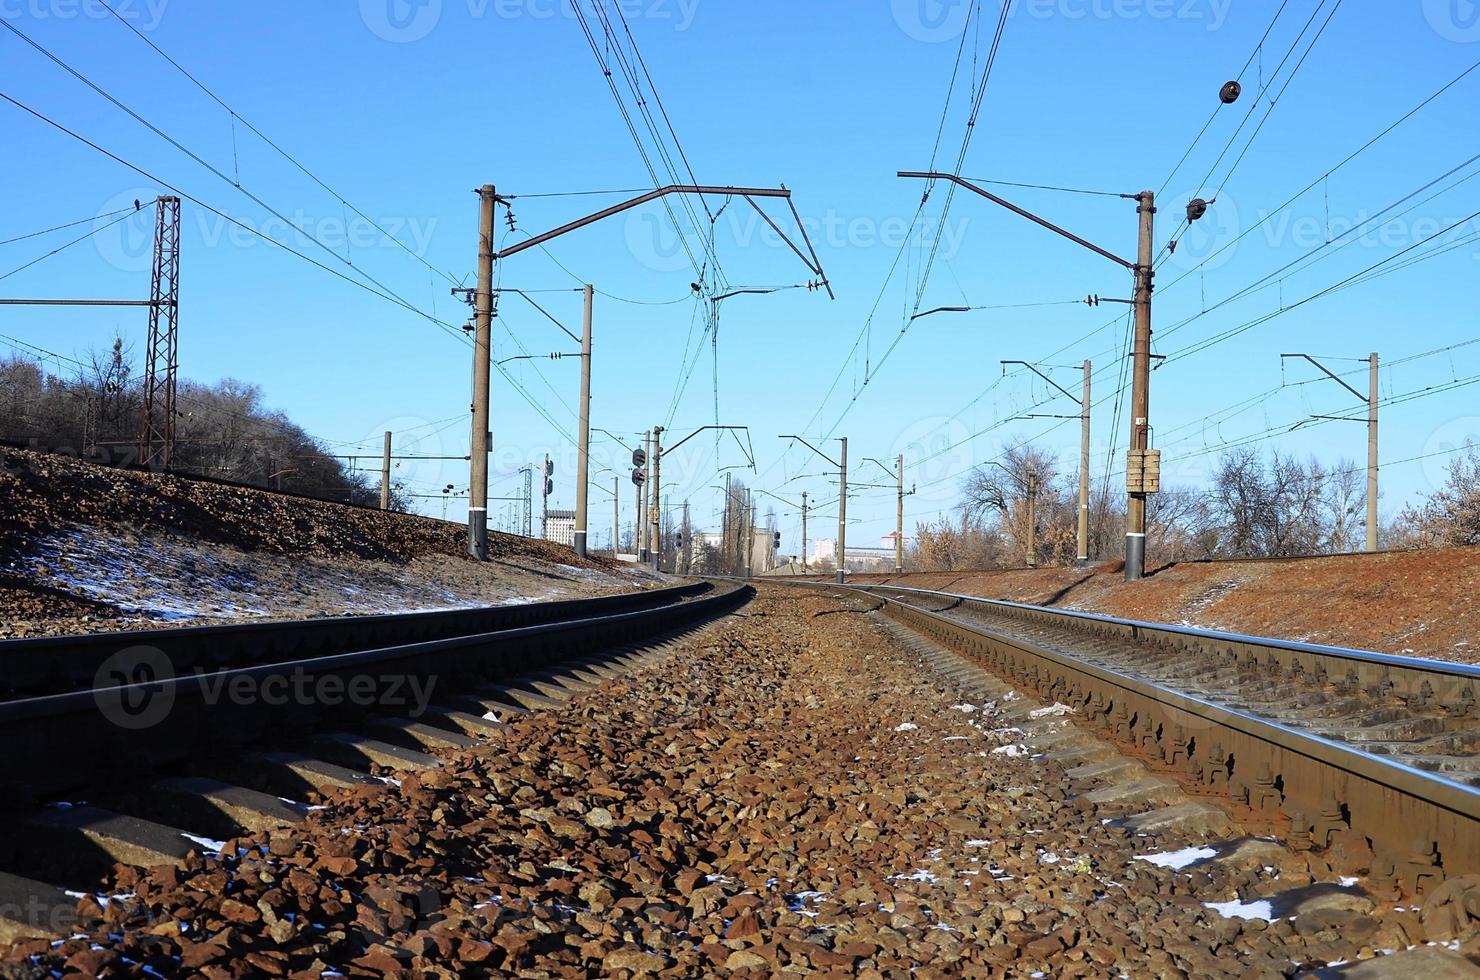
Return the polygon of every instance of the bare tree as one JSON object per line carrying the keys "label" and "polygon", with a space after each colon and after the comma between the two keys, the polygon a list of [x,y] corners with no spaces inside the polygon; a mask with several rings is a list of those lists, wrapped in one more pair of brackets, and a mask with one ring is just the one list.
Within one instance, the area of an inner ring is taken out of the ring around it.
{"label": "bare tree", "polygon": [[1221,557],[1273,557],[1321,553],[1331,535],[1324,513],[1328,473],[1314,458],[1305,464],[1277,452],[1271,456],[1268,465],[1256,450],[1246,449],[1228,453],[1221,460],[1208,496],[1219,538],[1215,551]]}
{"label": "bare tree", "polygon": [[1366,498],[1365,471],[1347,459],[1339,459],[1334,469],[1328,471],[1322,499],[1327,537],[1324,550],[1336,553],[1357,551],[1365,542],[1365,520]]}
{"label": "bare tree", "polygon": [[1057,461],[1051,453],[1027,443],[1019,443],[1005,449],[998,461],[977,466],[968,474],[963,489],[963,512],[968,519],[996,526],[1009,541],[1017,556],[1016,564],[1024,561],[1058,563],[1073,558],[1077,528],[1075,489],[1070,482],[1059,478]]}
{"label": "bare tree", "polygon": [[1449,461],[1445,483],[1422,505],[1404,508],[1396,522],[1391,543],[1401,546],[1456,546],[1480,544],[1480,448],[1471,441],[1462,453]]}
{"label": "bare tree", "polygon": [[[229,378],[211,387],[181,380],[177,405],[175,469],[186,473],[290,490],[326,499],[373,505],[379,503],[379,475],[353,471],[283,414],[266,409],[260,388]],[[99,463],[128,464],[138,439],[141,388],[133,369],[131,349],[119,338],[105,351],[90,351],[71,378],[48,374],[38,363],[18,358],[0,361],[0,437],[46,451],[76,454],[85,452]],[[391,507],[407,510],[408,500],[402,487],[392,486]]]}

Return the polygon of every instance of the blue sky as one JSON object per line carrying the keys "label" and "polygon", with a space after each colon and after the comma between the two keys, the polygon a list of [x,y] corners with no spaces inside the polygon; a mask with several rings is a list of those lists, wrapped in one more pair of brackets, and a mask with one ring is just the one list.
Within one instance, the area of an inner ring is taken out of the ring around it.
{"label": "blue sky", "polygon": [[[1364,460],[1364,427],[1340,422],[1285,431],[1305,416],[1361,409],[1350,393],[1277,355],[1285,350],[1394,361],[1475,339],[1476,231],[1478,70],[1346,163],[1348,156],[1480,60],[1480,14],[1469,1],[1291,0],[1260,48],[1277,5],[1215,0],[1018,0],[1008,19],[962,173],[972,177],[1118,192],[1161,190],[1157,245],[1166,243],[1191,195],[1218,199],[1159,269],[1155,350],[1170,357],[1153,376],[1152,420],[1169,482],[1202,484],[1222,444],[1264,435],[1258,446],[1337,460]],[[1124,308],[1068,303],[1089,293],[1128,296],[1128,277],[1112,264],[967,193],[951,201],[936,259],[920,285],[946,195],[937,188],[912,232],[924,185],[893,176],[932,163],[950,170],[966,129],[966,91],[982,69],[1000,6],[906,0],[868,4],[625,0],[620,6],[700,182],[790,188],[838,298],[801,288],[724,300],[717,334],[719,423],[747,426],[760,471],[735,474],[786,499],[833,500],[825,465],[776,436],[849,437],[856,479],[887,480],[866,458],[908,457],[908,523],[951,515],[963,473],[1018,438],[1038,437],[1074,469],[1078,426],[1012,416],[1076,410],[1027,372],[1002,375],[1001,359],[1042,360],[1072,390],[1082,359],[1095,361],[1095,475],[1119,473],[1126,415],[1112,434]],[[624,198],[539,194],[643,188],[652,184],[577,19],[554,0],[380,0],[311,4],[115,0],[117,12],[336,192],[328,192],[257,137],[92,0],[0,0],[4,18],[225,175],[214,175],[6,31],[0,90],[189,194],[352,278],[366,274],[425,314],[458,325],[467,317],[447,278],[473,283],[478,184],[515,196],[513,242]],[[432,322],[230,226],[187,200],[184,214],[181,371],[199,381],[238,377],[339,452],[376,451],[388,427],[406,452],[465,453],[470,350]],[[530,290],[550,314],[578,331],[581,282],[597,285],[593,424],[626,440],[658,423],[681,435],[716,420],[710,341],[688,362],[705,322],[688,285],[696,278],[662,207],[653,204],[512,257],[497,270],[501,286]],[[115,210],[164,188],[6,103],[0,106],[8,158],[0,240]],[[1452,447],[1480,432],[1470,379],[1480,374],[1480,343],[1383,368],[1383,514],[1432,488]],[[515,361],[505,365],[559,429],[495,376],[495,496],[517,493],[519,465],[554,454],[557,506],[573,502],[576,359]],[[132,296],[147,291],[148,223],[134,217],[2,281],[4,296]],[[796,286],[810,274],[738,199],[714,223],[714,247],[730,288]],[[120,334],[142,345],[141,311],[9,309],[0,316],[0,347],[19,341],[73,357]],[[1119,254],[1135,255],[1135,204],[1115,198],[1000,186],[994,190]],[[701,435],[664,462],[669,501],[691,500],[696,525],[713,524],[722,469],[747,463],[738,443]],[[571,350],[570,341],[528,303],[504,296],[494,356]],[[894,524],[891,492],[861,489],[850,501],[850,541],[872,544]],[[420,493],[467,485],[465,465],[403,462],[396,472]],[[0,276],[97,225],[0,246]],[[1452,241],[1458,248],[1297,306],[1298,302],[1388,259],[1386,270]],[[1219,87],[1248,64],[1241,100],[1213,115]],[[592,493],[594,536],[604,545],[612,512],[608,495]],[[624,449],[598,435],[596,462],[625,473]],[[919,319],[899,334],[918,305],[998,307]],[[335,193],[401,239],[396,246],[342,205]],[[1331,360],[1356,386],[1366,390],[1362,364]],[[785,514],[783,551],[796,550],[797,518]],[[959,50],[962,66],[942,129],[942,112]],[[281,224],[234,182],[307,232]],[[631,485],[622,480],[623,521],[630,520]],[[811,533],[831,535],[824,505]]]}

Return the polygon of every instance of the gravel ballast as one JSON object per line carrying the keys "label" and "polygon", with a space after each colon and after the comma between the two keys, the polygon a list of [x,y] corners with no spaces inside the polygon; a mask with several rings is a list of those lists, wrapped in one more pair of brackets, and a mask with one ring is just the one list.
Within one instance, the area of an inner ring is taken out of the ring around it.
{"label": "gravel ballast", "polygon": [[1300,852],[1208,866],[1201,839],[1136,835],[1072,789],[1060,765],[1037,757],[1030,742],[1073,720],[1053,711],[1028,720],[1013,698],[982,701],[929,669],[877,622],[821,596],[765,588],[755,602],[688,639],[672,657],[550,711],[518,717],[476,750],[443,751],[443,768],[331,797],[294,831],[228,842],[225,853],[146,872],[123,868],[106,906],[83,898],[84,934],[56,945],[26,941],[8,949],[12,969],[76,970],[89,975],[319,976],[600,976],[816,973],[855,976],[1277,976],[1425,942],[1423,915],[1372,896],[1336,909],[1264,920],[1270,894],[1323,877],[1320,859]]}

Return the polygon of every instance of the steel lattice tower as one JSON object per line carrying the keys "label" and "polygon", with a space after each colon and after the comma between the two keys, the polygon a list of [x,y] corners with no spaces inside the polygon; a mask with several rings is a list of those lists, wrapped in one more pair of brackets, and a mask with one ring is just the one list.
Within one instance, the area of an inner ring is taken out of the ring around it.
{"label": "steel lattice tower", "polygon": [[139,445],[139,462],[146,467],[168,468],[172,464],[175,444],[176,395],[178,363],[178,294],[180,263],[180,198],[162,195],[157,201],[157,208],[149,317],[149,329],[145,357],[145,374]]}
{"label": "steel lattice tower", "polygon": [[527,538],[532,537],[532,467],[523,469],[523,489],[524,495],[522,509],[522,536]]}

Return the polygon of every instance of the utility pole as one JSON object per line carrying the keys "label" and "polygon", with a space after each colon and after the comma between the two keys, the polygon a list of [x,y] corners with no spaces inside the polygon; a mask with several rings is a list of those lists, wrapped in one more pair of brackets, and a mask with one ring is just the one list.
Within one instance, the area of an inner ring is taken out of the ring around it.
{"label": "utility pole", "polygon": [[519,471],[523,476],[523,490],[521,524],[521,533],[524,538],[532,538],[532,482],[533,466],[525,466]]}
{"label": "utility pole", "polygon": [[802,516],[801,541],[802,565],[804,576],[807,570],[808,532],[807,524],[808,516],[808,494],[804,491],[802,494],[802,508],[801,512]]}
{"label": "utility pole", "polygon": [[1083,389],[1081,399],[1081,437],[1077,537],[1077,559],[1080,566],[1088,563],[1088,530],[1089,516],[1091,423],[1090,419],[1092,362],[1086,359],[1083,364]]}
{"label": "utility pole", "polygon": [[541,540],[548,540],[548,500],[552,485],[552,463],[548,452],[544,458],[542,470],[542,503]]}
{"label": "utility pole", "polygon": [[613,476],[613,512],[612,535],[612,548],[614,561],[619,551],[619,536],[620,504],[619,499],[620,481],[619,477]]}
{"label": "utility pole", "polygon": [[1130,484],[1127,514],[1125,580],[1134,581],[1144,578],[1145,560],[1147,495],[1156,484],[1150,479],[1149,436],[1149,399],[1151,324],[1151,305],[1154,271],[1154,191],[1144,190],[1138,197],[1139,230],[1138,259],[1135,267],[1133,372],[1130,453],[1141,465],[1128,467],[1129,471],[1139,471],[1141,482]]}
{"label": "utility pole", "polygon": [[652,493],[650,513],[651,543],[653,550],[654,569],[658,570],[661,560],[661,529],[660,492],[661,470],[661,437],[664,427],[658,426],[652,430],[653,434],[652,453],[650,459],[652,471]]}
{"label": "utility pole", "polygon": [[1379,474],[1378,441],[1379,365],[1378,352],[1371,352],[1369,360],[1368,432],[1368,455],[1366,505],[1366,551],[1375,552],[1378,548],[1378,484]]}
{"label": "utility pole", "polygon": [[[842,448],[839,460],[834,460],[801,437],[796,435],[782,434],[779,438],[800,442],[815,454],[839,469],[839,514],[838,525],[836,582],[841,585],[845,582],[846,568],[846,520],[848,440],[845,436],[839,439]],[[804,531],[804,555],[805,553],[805,529]]]}
{"label": "utility pole", "polygon": [[1080,405],[1081,410],[1078,415],[1029,414],[1020,418],[1050,418],[1070,420],[1077,419],[1081,422],[1081,450],[1080,454],[1077,544],[1078,560],[1081,565],[1088,560],[1088,523],[1090,439],[1091,362],[1087,360],[1083,363],[1083,385],[1081,397],[1077,398],[1032,363],[1019,360],[1002,360],[1003,365],[1019,365],[1031,371],[1065,396]]}
{"label": "utility pole", "polygon": [[748,518],[747,524],[746,579],[754,576],[754,549],[756,506],[753,491],[746,491],[749,502],[747,510]]}
{"label": "utility pole", "polygon": [[734,534],[734,540],[738,542],[738,527],[732,532],[734,494],[732,486],[733,473],[725,472],[725,506],[722,521],[722,530],[721,553],[724,557],[723,561],[725,566],[729,567],[732,542],[730,535]]}
{"label": "utility pole", "polygon": [[[1139,225],[1137,262],[1132,263],[956,175],[939,172],[899,172],[898,177],[948,181],[965,188],[1133,272],[1135,288],[1133,300],[1109,300],[1134,306],[1134,331],[1131,435],[1127,459],[1127,509],[1125,577],[1128,582],[1144,578],[1145,563],[1146,497],[1159,491],[1160,453],[1149,448],[1149,398],[1151,311],[1154,271],[1154,235],[1155,195],[1151,190],[1118,196],[1136,200]],[[1187,204],[1188,223],[1204,217],[1210,203],[1199,198]]]}
{"label": "utility pole", "polygon": [[480,211],[477,281],[475,293],[475,320],[472,419],[469,525],[469,550],[474,559],[488,560],[487,530],[488,471],[492,437],[490,426],[490,378],[493,268],[494,254],[493,232],[496,196],[493,185],[485,183],[479,191]]}
{"label": "utility pole", "polygon": [[139,462],[146,467],[158,466],[167,469],[172,465],[175,442],[176,395],[178,364],[178,293],[180,270],[180,198],[171,196],[157,198],[156,222],[148,319],[148,328],[139,447]]}
{"label": "utility pole", "polygon": [[692,570],[692,530],[690,522],[690,504],[686,498],[683,505],[682,544],[683,553],[682,570],[685,575],[690,574]]}
{"label": "utility pole", "polygon": [[574,534],[574,545],[576,553],[584,558],[587,554],[588,514],[588,487],[590,436],[590,392],[592,357],[592,330],[594,287],[588,283],[584,288],[584,306],[581,363],[575,527]]}
{"label": "utility pole", "polygon": [[[1376,551],[1378,546],[1378,514],[1379,468],[1378,450],[1379,354],[1373,351],[1367,359],[1369,378],[1369,391],[1364,395],[1310,355],[1301,353],[1281,353],[1281,359],[1300,358],[1308,361],[1359,399],[1367,405],[1368,449],[1366,496],[1365,549],[1369,552]],[[1316,415],[1298,424],[1296,428],[1313,420],[1360,421],[1356,417],[1344,415]]]}
{"label": "utility pole", "polygon": [[1030,471],[1027,475],[1026,516],[1027,523],[1026,534],[1026,565],[1030,568],[1036,567],[1036,500],[1038,488],[1036,472]]}
{"label": "utility pole", "polygon": [[643,481],[635,486],[636,510],[633,547],[639,564],[647,562],[648,556],[646,513],[647,486],[651,479],[652,445],[651,430],[643,433],[643,462],[641,466]]}
{"label": "utility pole", "polygon": [[844,584],[846,575],[846,524],[848,441],[846,437],[841,437],[839,517],[838,530],[838,562],[836,578],[837,584]]}
{"label": "utility pole", "polygon": [[390,508],[392,437],[392,432],[386,430],[384,434],[381,479],[381,488],[380,509],[387,512]]}
{"label": "utility pole", "polygon": [[897,493],[896,548],[895,574],[903,573],[903,530],[904,508],[904,457],[901,453],[897,459],[898,488]]}

